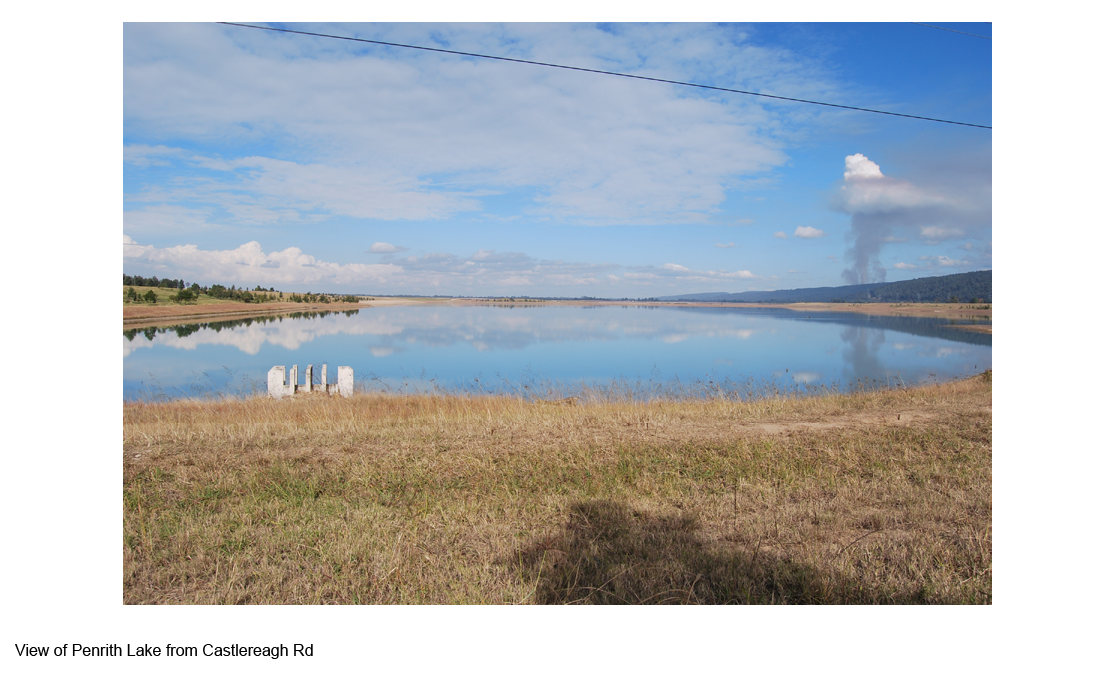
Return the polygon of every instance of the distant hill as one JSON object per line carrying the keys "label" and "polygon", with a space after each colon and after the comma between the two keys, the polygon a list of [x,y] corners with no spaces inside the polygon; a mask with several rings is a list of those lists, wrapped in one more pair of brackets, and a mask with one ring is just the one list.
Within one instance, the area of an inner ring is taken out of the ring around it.
{"label": "distant hill", "polygon": [[825,302],[948,302],[954,297],[962,302],[968,302],[975,298],[988,302],[992,302],[992,272],[988,270],[884,283],[878,283],[832,287],[805,288],[788,290],[756,291],[733,293],[703,293],[658,297],[661,301],[690,301],[768,303]]}

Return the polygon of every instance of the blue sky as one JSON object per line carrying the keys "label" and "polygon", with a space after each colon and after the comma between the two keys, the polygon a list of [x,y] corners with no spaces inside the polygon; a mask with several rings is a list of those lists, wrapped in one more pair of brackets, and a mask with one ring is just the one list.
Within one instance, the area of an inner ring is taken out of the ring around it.
{"label": "blue sky", "polygon": [[[895,280],[991,268],[991,131],[601,75],[213,24],[132,24],[123,26],[124,272],[288,290],[411,294],[641,297],[692,292],[761,290]],[[408,24],[269,24],[277,27],[572,65],[991,126],[991,40],[913,24]],[[945,28],[991,36],[991,24],[936,23]]]}

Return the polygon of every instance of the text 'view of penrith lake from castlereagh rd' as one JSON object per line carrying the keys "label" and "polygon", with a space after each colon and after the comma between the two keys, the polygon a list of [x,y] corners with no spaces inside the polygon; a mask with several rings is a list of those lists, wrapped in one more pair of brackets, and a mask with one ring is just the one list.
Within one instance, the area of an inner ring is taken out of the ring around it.
{"label": "text 'view of penrith lake from castlereagh rd'", "polygon": [[989,321],[882,316],[842,312],[804,312],[778,308],[544,305],[514,307],[449,304],[377,307],[355,310],[259,317],[123,330],[125,401],[259,394],[265,392],[267,371],[275,366],[328,365],[332,384],[338,365],[354,368],[357,388],[372,391],[518,394],[529,398],[585,395],[641,399],[673,395],[750,396],[782,391],[810,393],[925,384],[970,376],[992,367],[991,335],[957,328]]}

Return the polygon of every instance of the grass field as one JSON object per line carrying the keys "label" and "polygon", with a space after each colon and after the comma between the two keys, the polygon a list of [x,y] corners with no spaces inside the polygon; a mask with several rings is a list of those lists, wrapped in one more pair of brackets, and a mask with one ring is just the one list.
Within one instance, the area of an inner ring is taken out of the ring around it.
{"label": "grass field", "polygon": [[932,387],[796,399],[772,398],[744,404],[719,401],[564,404],[495,397],[359,395],[349,399],[317,397],[125,404],[123,414],[123,602],[128,603],[839,603],[991,603],[991,374],[971,379]]}

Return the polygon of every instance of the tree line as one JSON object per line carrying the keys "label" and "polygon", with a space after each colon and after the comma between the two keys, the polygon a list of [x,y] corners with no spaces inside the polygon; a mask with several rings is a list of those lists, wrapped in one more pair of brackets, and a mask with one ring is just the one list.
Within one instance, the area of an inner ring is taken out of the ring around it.
{"label": "tree line", "polygon": [[133,302],[158,303],[158,297],[152,289],[142,294],[135,287],[145,287],[169,289],[179,291],[170,297],[171,302],[188,303],[195,301],[203,294],[214,299],[224,299],[249,303],[261,303],[285,300],[297,303],[319,303],[326,304],[334,302],[349,303],[356,303],[360,300],[354,295],[332,295],[321,293],[293,293],[286,297],[283,292],[276,293],[274,287],[266,289],[258,285],[252,290],[235,286],[227,287],[220,284],[202,286],[195,282],[187,286],[183,279],[160,279],[154,276],[150,278],[123,274],[123,283],[128,289],[125,295],[126,299]]}

